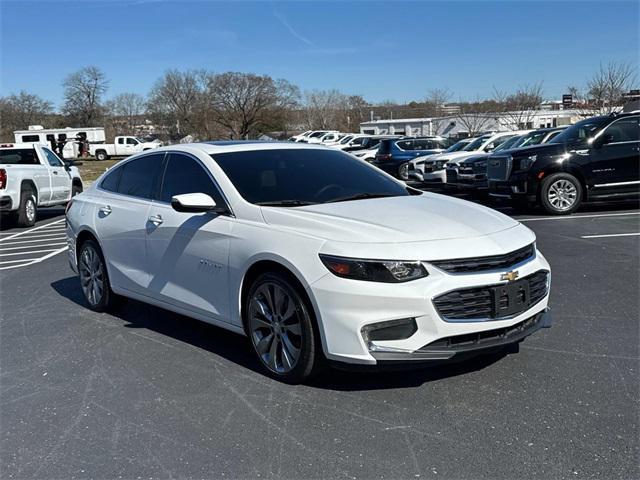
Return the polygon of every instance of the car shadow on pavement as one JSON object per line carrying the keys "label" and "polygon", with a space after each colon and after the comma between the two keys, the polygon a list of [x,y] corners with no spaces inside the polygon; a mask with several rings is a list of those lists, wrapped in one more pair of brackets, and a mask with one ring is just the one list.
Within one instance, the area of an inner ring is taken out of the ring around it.
{"label": "car shadow on pavement", "polygon": [[[124,322],[123,328],[145,329],[210,352],[258,374],[264,375],[251,350],[247,338],[219,327],[157,307],[134,300],[128,299],[110,317]],[[406,368],[390,370],[378,369],[350,369],[327,368],[307,383],[310,387],[322,389],[344,391],[359,391],[417,387],[425,383],[474,372],[482,369],[496,362],[508,354],[506,350],[501,351],[472,358],[460,363],[412,366]],[[58,294],[79,306],[88,310],[88,306],[80,288],[78,277],[72,276],[54,282],[50,285]]]}

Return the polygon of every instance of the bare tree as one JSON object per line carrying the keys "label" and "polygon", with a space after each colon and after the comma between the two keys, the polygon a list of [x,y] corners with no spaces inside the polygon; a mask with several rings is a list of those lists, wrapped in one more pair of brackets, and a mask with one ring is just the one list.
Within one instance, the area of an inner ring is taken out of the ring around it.
{"label": "bare tree", "polygon": [[135,134],[135,125],[139,122],[141,115],[145,112],[146,104],[144,97],[135,93],[123,93],[116,96],[109,101],[106,106],[111,118],[112,122],[125,130],[120,133]]}
{"label": "bare tree", "polygon": [[203,116],[202,112],[203,104],[203,97],[207,80],[206,73],[198,71],[190,71],[182,72],[175,70],[169,70],[155,83],[149,95],[148,110],[157,123],[169,126],[171,132],[179,136],[189,134],[197,134],[201,130]]}
{"label": "bare tree", "polygon": [[492,103],[478,100],[472,102],[460,102],[459,105],[460,108],[454,120],[462,126],[462,130],[467,132],[468,136],[476,136],[485,131],[494,124],[496,115]]}
{"label": "bare tree", "polygon": [[336,129],[348,105],[348,96],[334,89],[332,90],[314,90],[305,93],[305,103],[306,123],[308,128],[313,129]]}
{"label": "bare tree", "polygon": [[52,112],[52,103],[43,99],[37,95],[29,93],[25,91],[21,91],[17,94],[12,94],[5,97],[0,97],[0,121],[2,132],[2,138],[5,140],[12,140],[12,134],[14,130],[26,129],[29,125],[36,124],[46,124]]}
{"label": "bare tree", "polygon": [[207,113],[215,123],[224,129],[229,138],[244,139],[254,136],[261,132],[282,128],[286,123],[286,112],[296,106],[299,94],[297,87],[284,80],[275,80],[266,75],[259,75],[234,72],[228,72],[223,74],[209,75],[206,92],[206,100],[208,107]]}
{"label": "bare tree", "polygon": [[88,66],[68,76],[63,82],[64,92],[64,103],[62,110],[71,120],[79,122],[84,126],[89,126],[99,118],[103,114],[101,100],[108,87],[108,82],[105,75],[98,67],[92,66]]}
{"label": "bare tree", "polygon": [[629,63],[612,61],[606,64],[601,63],[599,69],[587,82],[587,90],[590,102],[589,102],[600,114],[607,114],[617,110],[623,103],[623,95],[632,88],[637,79],[634,67]]}
{"label": "bare tree", "polygon": [[429,90],[425,99],[425,103],[426,111],[427,116],[442,116],[442,108],[446,103],[450,101],[452,94],[450,90],[446,88],[437,88]]}
{"label": "bare tree", "polygon": [[533,119],[543,100],[543,92],[542,83],[524,85],[512,93],[506,93],[494,88],[494,100],[500,109],[503,126],[512,129],[518,129],[533,128]]}

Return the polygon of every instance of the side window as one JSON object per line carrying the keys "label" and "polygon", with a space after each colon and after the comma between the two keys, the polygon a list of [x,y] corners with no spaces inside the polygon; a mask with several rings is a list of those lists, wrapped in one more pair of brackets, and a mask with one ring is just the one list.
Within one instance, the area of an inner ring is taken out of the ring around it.
{"label": "side window", "polygon": [[609,135],[610,137],[609,143],[626,142],[640,141],[640,117],[627,117],[618,120],[609,125],[604,132],[604,135]]}
{"label": "side window", "polygon": [[397,146],[403,150],[412,150],[414,141],[412,140],[407,140],[403,141],[398,141],[396,144]]}
{"label": "side window", "polygon": [[60,167],[64,165],[64,164],[57,155],[50,150],[46,148],[42,148],[42,152],[43,151],[48,162],[50,166],[55,167]]}
{"label": "side window", "polygon": [[122,138],[118,138],[118,142],[117,143],[122,145],[123,143],[124,145],[124,138],[120,137]]}
{"label": "side window", "polygon": [[22,135],[22,142],[25,143],[36,143],[40,141],[40,139],[39,135]]}
{"label": "side window", "polygon": [[118,186],[119,182],[122,172],[123,168],[112,168],[110,172],[105,176],[100,185],[102,189],[113,192],[118,192]]}
{"label": "side window", "polygon": [[134,138],[130,138],[130,137],[126,139],[126,143],[129,145],[137,145],[138,143]]}
{"label": "side window", "polygon": [[194,159],[186,155],[172,153],[169,157],[164,175],[162,188],[160,198],[161,201],[170,203],[172,196],[189,193],[203,193],[211,196],[218,205],[223,205],[223,199],[216,186],[205,169]]}
{"label": "side window", "polygon": [[122,172],[118,188],[118,193],[142,198],[151,199],[154,195],[158,177],[164,155],[162,154],[154,154],[144,156],[126,163],[122,168]]}

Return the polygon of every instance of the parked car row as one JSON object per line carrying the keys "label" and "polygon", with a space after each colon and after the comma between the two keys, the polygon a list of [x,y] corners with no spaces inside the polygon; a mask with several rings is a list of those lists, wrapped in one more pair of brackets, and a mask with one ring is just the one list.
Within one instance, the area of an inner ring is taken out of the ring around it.
{"label": "parked car row", "polygon": [[488,134],[456,143],[443,153],[419,156],[408,161],[405,172],[408,179],[428,185],[438,185],[447,189],[464,190],[472,193],[510,200],[516,207],[527,208],[538,205],[551,214],[566,214],[574,212],[585,201],[629,198],[640,196],[640,112],[591,117],[568,127],[562,127]]}

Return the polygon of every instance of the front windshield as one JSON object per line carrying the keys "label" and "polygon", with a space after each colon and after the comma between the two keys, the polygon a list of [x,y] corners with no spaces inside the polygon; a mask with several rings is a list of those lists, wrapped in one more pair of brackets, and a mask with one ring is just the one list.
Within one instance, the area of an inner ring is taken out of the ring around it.
{"label": "front windshield", "polygon": [[547,134],[549,132],[545,131],[540,131],[542,132],[534,132],[527,137],[522,143],[519,147],[531,146],[540,144]]}
{"label": "front windshield", "polygon": [[486,137],[481,137],[477,138],[468,145],[462,150],[466,151],[474,151],[480,149],[481,146],[488,140],[489,136],[484,136]]}
{"label": "front windshield", "polygon": [[339,143],[344,145],[345,144],[349,142],[353,137],[354,136],[347,136],[342,139]]}
{"label": "front windshield", "polygon": [[500,151],[518,147],[525,138],[526,140],[526,135],[521,135],[519,136],[511,137],[497,147],[496,147],[494,151]]}
{"label": "front windshield", "polygon": [[306,149],[276,149],[215,154],[211,155],[244,199],[252,204],[272,206],[297,206],[351,200],[365,198],[409,195],[408,189],[375,168],[341,151]]}
{"label": "front windshield", "polygon": [[314,138],[323,136],[327,133],[324,131],[319,131],[318,132],[314,132],[308,136],[310,137],[308,138]]}
{"label": "front windshield", "polygon": [[461,140],[457,142],[451,146],[445,151],[447,152],[453,152],[457,151],[462,150],[470,143],[469,140],[465,139],[466,140]]}
{"label": "front windshield", "polygon": [[549,143],[569,143],[577,141],[584,141],[589,138],[592,138],[596,134],[598,130],[605,126],[609,120],[607,117],[597,117],[581,121],[569,127],[550,141]]}

